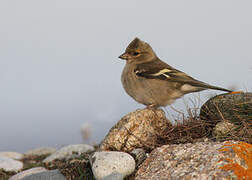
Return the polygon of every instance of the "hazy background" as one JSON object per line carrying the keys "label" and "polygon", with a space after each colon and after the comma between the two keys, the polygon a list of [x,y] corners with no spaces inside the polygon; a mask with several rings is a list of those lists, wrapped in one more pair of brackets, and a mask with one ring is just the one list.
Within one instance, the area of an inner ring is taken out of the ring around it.
{"label": "hazy background", "polygon": [[[122,88],[120,80],[120,76],[125,62],[116,58],[121,54],[132,39],[137,36],[151,44],[159,57],[171,65],[185,72],[198,79],[214,85],[229,87],[234,85],[239,89],[252,91],[252,1],[216,0],[207,1],[197,0],[160,1],[132,0],[122,1],[116,0],[96,1],[74,0],[45,0],[41,1],[27,0],[0,0],[0,151],[18,151],[22,152],[32,148],[43,146],[50,146],[59,147],[66,144],[81,143],[80,128],[81,124],[88,123],[92,128],[92,142],[99,142],[110,128],[117,121],[127,113],[143,106],[138,104],[128,97]],[[209,93],[221,93],[217,91],[207,91],[200,94],[204,98]],[[177,104],[173,105],[182,110],[183,105]],[[166,107],[166,112],[171,108]]]}

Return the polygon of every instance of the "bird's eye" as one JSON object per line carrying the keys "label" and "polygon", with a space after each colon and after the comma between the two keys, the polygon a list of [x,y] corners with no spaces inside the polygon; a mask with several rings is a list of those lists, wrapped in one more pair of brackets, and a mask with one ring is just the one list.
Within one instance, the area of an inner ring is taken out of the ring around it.
{"label": "bird's eye", "polygon": [[133,56],[136,56],[140,54],[139,52],[133,52]]}

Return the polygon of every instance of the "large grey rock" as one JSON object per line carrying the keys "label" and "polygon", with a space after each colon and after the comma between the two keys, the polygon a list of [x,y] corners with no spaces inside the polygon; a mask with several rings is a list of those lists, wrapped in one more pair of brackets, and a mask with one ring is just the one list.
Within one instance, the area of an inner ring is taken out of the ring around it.
{"label": "large grey rock", "polygon": [[151,150],[155,148],[158,144],[159,137],[163,137],[166,129],[171,125],[167,119],[163,110],[159,109],[142,109],[130,113],[125,116],[113,127],[111,129],[100,145],[99,149],[102,151],[110,150],[130,152],[137,148],[142,148],[146,150]]}
{"label": "large grey rock", "polygon": [[9,180],[21,180],[23,178],[32,174],[34,174],[42,172],[47,171],[44,167],[34,167],[36,168],[32,168],[21,172],[11,177]]}
{"label": "large grey rock", "polygon": [[45,159],[43,161],[44,163],[48,163],[54,161],[52,160],[59,159],[69,158],[74,154],[76,154],[81,155],[79,154],[89,152],[94,150],[94,147],[89,145],[83,144],[76,144],[74,145],[69,145],[62,148],[58,150],[49,156]]}
{"label": "large grey rock", "polygon": [[213,128],[213,136],[218,140],[237,140],[252,143],[252,93],[238,93],[232,94],[228,93],[219,95],[218,95],[210,99],[201,107],[200,114],[200,118],[205,121],[208,121],[205,123],[209,124],[209,127]]}
{"label": "large grey rock", "polygon": [[22,169],[23,167],[23,163],[19,161],[11,159],[11,158],[4,157],[0,157],[0,170],[1,168],[4,169],[6,171],[18,171]]}
{"label": "large grey rock", "polygon": [[66,180],[66,178],[61,174],[59,170],[50,170],[52,171],[47,171],[34,174],[27,176],[21,179],[22,180]]}
{"label": "large grey rock", "polygon": [[[231,176],[232,178],[234,174],[232,171],[225,171],[219,168],[228,163],[220,160],[224,158],[229,158],[233,157],[234,162],[240,161],[234,153],[230,157],[226,157],[224,152],[217,151],[227,142],[211,142],[207,141],[209,142],[204,142],[173,145],[165,145],[152,151],[149,156],[140,166],[136,174],[135,179],[138,180],[168,179],[178,179],[182,180],[195,179],[195,180],[202,179],[207,179],[224,180]],[[234,151],[230,151],[231,153]]]}
{"label": "large grey rock", "polygon": [[0,152],[0,157],[6,157],[17,160],[21,160],[24,156],[23,154],[16,152]]}
{"label": "large grey rock", "polygon": [[96,152],[92,155],[90,159],[90,163],[92,164],[92,170],[96,180],[111,179],[109,178],[116,180],[120,180],[134,172],[135,168],[135,161],[133,157],[127,153],[122,152],[110,151],[112,152],[106,151],[102,151],[104,152]]}
{"label": "large grey rock", "polygon": [[41,148],[36,148],[28,151],[24,154],[27,156],[31,156],[35,155],[37,156],[48,155],[53,153],[57,151],[56,150],[55,148],[47,147],[39,147]]}
{"label": "large grey rock", "polygon": [[233,94],[229,93],[218,95],[211,98],[201,107],[200,111],[200,115],[201,119],[214,120],[212,121],[219,120],[227,120],[233,123],[240,123],[242,119],[243,120],[251,121],[252,117],[252,93],[246,93],[240,92],[242,93],[237,93]]}

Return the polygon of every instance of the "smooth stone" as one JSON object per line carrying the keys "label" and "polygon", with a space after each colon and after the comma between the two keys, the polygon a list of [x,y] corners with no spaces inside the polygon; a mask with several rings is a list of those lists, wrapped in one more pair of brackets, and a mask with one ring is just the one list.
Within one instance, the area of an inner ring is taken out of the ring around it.
{"label": "smooth stone", "polygon": [[29,175],[38,173],[43,172],[48,170],[43,167],[34,167],[36,168],[32,168],[21,172],[11,177],[9,180],[20,180],[25,177]]}
{"label": "smooth stone", "polygon": [[92,164],[92,170],[96,180],[100,180],[107,179],[111,177],[115,178],[116,177],[120,180],[124,178],[134,172],[135,168],[135,161],[133,157],[127,153],[122,152],[110,151],[104,151],[100,152],[96,152],[92,155],[90,159],[90,163]]}
{"label": "smooth stone", "polygon": [[77,153],[79,156],[82,153],[86,153],[90,152],[94,150],[94,147],[89,145],[83,144],[76,144],[74,145],[69,145],[62,148],[58,150],[49,156],[45,159],[43,161],[44,163],[48,163],[51,162],[56,159],[62,159],[71,157],[72,155]]}
{"label": "smooth stone", "polygon": [[56,150],[55,148],[47,147],[39,147],[41,148],[36,148],[28,151],[24,154],[27,156],[31,156],[35,155],[39,156],[51,154],[57,151]]}
{"label": "smooth stone", "polygon": [[0,157],[0,170],[1,168],[4,169],[6,171],[18,171],[22,169],[23,167],[23,163],[19,161],[6,157]]}
{"label": "smooth stone", "polygon": [[124,175],[123,175],[119,173],[114,173],[110,174],[110,175],[103,178],[102,180],[123,180],[124,179]]}
{"label": "smooth stone", "polygon": [[21,160],[24,156],[23,154],[16,152],[0,152],[0,157],[6,157],[17,160]]}
{"label": "smooth stone", "polygon": [[34,174],[27,176],[21,179],[22,180],[66,180],[66,178],[61,174],[59,170],[49,170],[51,171],[47,171]]}

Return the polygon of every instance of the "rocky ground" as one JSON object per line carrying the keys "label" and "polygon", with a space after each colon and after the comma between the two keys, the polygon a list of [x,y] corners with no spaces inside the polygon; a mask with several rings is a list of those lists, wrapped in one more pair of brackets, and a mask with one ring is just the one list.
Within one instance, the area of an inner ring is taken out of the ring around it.
{"label": "rocky ground", "polygon": [[214,97],[202,106],[200,116],[188,117],[183,123],[175,125],[171,125],[167,119],[164,112],[160,109],[147,109],[137,110],[125,116],[113,127],[99,146],[95,147],[84,144],[69,145],[58,149],[46,147],[31,150],[23,154],[16,152],[0,152],[0,180],[52,180],[68,180],[83,179],[112,180],[126,180],[181,179],[252,179],[252,93],[238,93],[236,94],[225,94]]}

